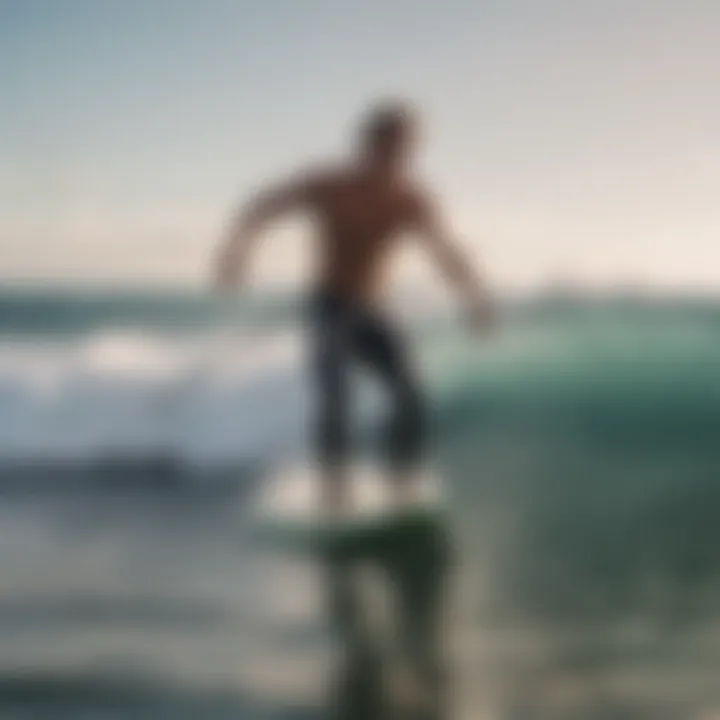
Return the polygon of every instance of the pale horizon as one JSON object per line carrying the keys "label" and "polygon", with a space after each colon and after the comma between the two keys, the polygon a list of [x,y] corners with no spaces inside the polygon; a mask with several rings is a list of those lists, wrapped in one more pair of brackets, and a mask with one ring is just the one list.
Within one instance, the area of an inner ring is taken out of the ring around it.
{"label": "pale horizon", "polygon": [[[720,6],[698,0],[681,5],[667,0],[588,2],[511,0],[498,7],[457,0],[433,7],[375,1],[331,7],[319,0],[269,0],[262,5],[228,0],[107,0],[100,5],[87,0],[0,0],[0,61],[5,71],[0,141],[0,237],[5,255],[0,282],[154,284],[201,287],[216,240],[233,207],[257,185],[292,171],[312,158],[334,156],[350,148],[353,123],[368,102],[386,94],[403,95],[418,105],[427,119],[422,171],[445,200],[461,239],[503,289],[530,289],[563,279],[578,285],[710,290],[720,284],[720,205],[720,98],[716,92],[720,59]],[[270,237],[258,258],[254,277],[261,283],[298,282],[305,276],[308,235],[286,227]],[[406,262],[401,275],[416,277]]]}

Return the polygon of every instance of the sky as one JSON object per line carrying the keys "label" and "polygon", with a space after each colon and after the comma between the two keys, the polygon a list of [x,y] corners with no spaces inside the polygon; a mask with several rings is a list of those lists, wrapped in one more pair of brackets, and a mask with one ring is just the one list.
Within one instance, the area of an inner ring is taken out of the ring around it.
{"label": "sky", "polygon": [[[712,288],[720,283],[720,6],[717,0],[235,0],[0,0],[0,280],[204,283],[213,249],[232,209],[257,187],[318,158],[338,157],[350,149],[357,115],[376,98],[399,95],[415,102],[425,115],[421,172],[444,201],[460,241],[500,287],[532,287],[561,279],[585,284]],[[307,270],[309,228],[299,222],[270,233],[257,258],[253,276],[260,282],[298,281]],[[405,262],[425,274],[421,259]]]}

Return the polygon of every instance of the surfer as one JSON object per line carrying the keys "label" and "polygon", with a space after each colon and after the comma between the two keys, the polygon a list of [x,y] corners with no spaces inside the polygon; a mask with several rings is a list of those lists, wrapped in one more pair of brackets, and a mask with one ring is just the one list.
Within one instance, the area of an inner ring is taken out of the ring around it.
{"label": "surfer", "polygon": [[368,366],[385,386],[393,405],[385,435],[392,478],[401,497],[413,483],[408,483],[423,457],[427,434],[422,392],[400,335],[383,312],[379,293],[390,256],[403,235],[410,233],[427,248],[449,281],[462,290],[473,329],[484,329],[493,317],[487,292],[449,232],[434,199],[410,170],[418,129],[415,113],[402,102],[380,103],[364,117],[359,129],[357,151],[352,159],[339,166],[307,170],[283,182],[261,190],[239,211],[222,243],[216,264],[216,279],[221,288],[234,287],[245,274],[250,253],[262,233],[271,222],[294,211],[309,212],[317,224],[317,245],[319,260],[311,301],[310,320],[314,350],[314,370],[320,399],[316,438],[325,498],[332,508],[343,502],[344,475],[349,449],[348,374],[355,360]]}

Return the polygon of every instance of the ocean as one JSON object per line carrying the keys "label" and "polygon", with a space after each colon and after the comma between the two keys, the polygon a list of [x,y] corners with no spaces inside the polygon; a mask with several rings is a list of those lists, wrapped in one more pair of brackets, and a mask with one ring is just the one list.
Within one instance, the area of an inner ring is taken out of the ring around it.
{"label": "ocean", "polygon": [[[339,654],[324,611],[321,572],[314,561],[280,554],[258,544],[248,530],[247,499],[268,472],[303,455],[312,405],[298,304],[293,297],[261,296],[231,302],[179,291],[0,289],[0,720],[198,719],[318,720],[327,716],[327,691]],[[720,303],[707,298],[557,295],[507,303],[500,333],[484,341],[472,340],[449,313],[411,306],[406,313],[431,406],[434,464],[449,485],[453,563],[447,581],[446,643],[450,701],[446,720],[709,720],[720,717]],[[381,405],[369,380],[359,391],[358,437],[371,450]]]}

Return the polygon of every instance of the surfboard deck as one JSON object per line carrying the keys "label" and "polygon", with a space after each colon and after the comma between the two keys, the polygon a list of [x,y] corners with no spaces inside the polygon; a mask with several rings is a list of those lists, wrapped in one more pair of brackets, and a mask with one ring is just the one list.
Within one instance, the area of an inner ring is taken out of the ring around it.
{"label": "surfboard deck", "polygon": [[368,464],[356,464],[347,472],[347,501],[341,511],[330,511],[325,508],[322,499],[320,475],[316,468],[306,464],[283,469],[262,482],[253,505],[252,514],[254,529],[261,539],[288,550],[319,550],[341,544],[376,540],[380,535],[392,535],[415,526],[440,521],[446,508],[446,495],[438,475],[428,468],[411,480],[413,484],[412,500],[399,502],[387,474],[381,468]]}

